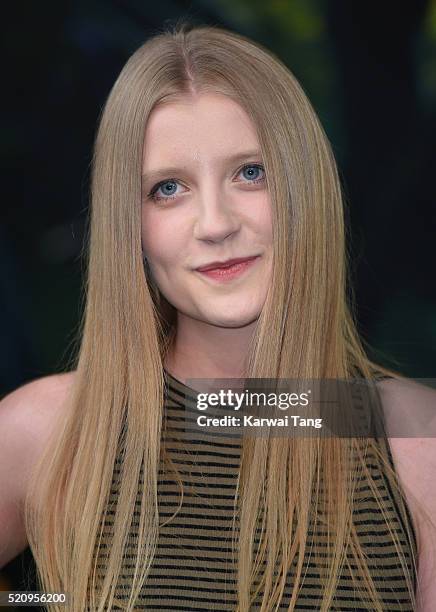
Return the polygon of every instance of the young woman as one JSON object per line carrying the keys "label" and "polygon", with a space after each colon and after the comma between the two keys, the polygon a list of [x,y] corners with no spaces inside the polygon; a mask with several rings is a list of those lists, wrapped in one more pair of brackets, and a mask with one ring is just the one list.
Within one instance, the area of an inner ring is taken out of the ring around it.
{"label": "young woman", "polygon": [[[436,474],[434,439],[244,437],[240,444],[199,434],[182,444],[180,433],[185,411],[193,407],[197,389],[188,382],[196,378],[360,378],[377,382],[387,423],[401,411],[407,421],[410,407],[434,400],[435,393],[369,361],[358,338],[347,294],[346,246],[341,191],[332,151],[313,109],[293,75],[273,54],[242,36],[219,28],[181,26],[150,38],[126,63],[104,107],[95,146],[86,302],[79,355],[72,372],[32,382],[4,399],[0,423],[9,433],[4,458],[2,516],[11,529],[2,531],[3,564],[30,543],[43,591],[68,593],[70,612],[89,610],[340,610],[433,610],[436,603],[434,521],[436,497],[429,485]],[[25,514],[16,510],[25,501]]]}

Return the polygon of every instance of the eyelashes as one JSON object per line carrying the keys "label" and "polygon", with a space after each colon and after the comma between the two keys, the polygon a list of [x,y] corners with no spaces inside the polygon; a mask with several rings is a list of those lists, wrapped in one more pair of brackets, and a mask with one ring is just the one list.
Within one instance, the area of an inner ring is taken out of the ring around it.
{"label": "eyelashes", "polygon": [[[175,186],[179,184],[179,180],[172,178],[158,182],[155,186],[154,185],[148,194],[146,198],[156,201],[161,201],[172,200],[176,199],[179,194],[177,193],[173,194],[173,193],[165,195],[157,195],[157,193],[163,186],[171,184]],[[263,165],[259,163],[254,163],[250,164],[246,164],[237,171],[237,176],[245,170],[250,169],[254,169],[260,171],[264,175],[260,178],[255,177],[253,180],[242,181],[246,184],[256,184],[261,183],[265,181],[265,171]]]}

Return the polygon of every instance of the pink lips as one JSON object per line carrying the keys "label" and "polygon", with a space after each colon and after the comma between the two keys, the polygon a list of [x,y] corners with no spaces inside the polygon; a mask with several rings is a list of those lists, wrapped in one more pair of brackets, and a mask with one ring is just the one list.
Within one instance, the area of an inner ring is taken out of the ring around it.
{"label": "pink lips", "polygon": [[256,257],[255,255],[250,257],[234,258],[222,262],[218,261],[215,261],[205,265],[197,268],[198,271],[205,271],[220,268],[228,267],[234,264],[247,261]]}
{"label": "pink lips", "polygon": [[215,280],[224,281],[233,279],[243,274],[260,256],[253,256],[255,257],[237,260],[230,260],[236,262],[230,265],[221,266],[213,268],[209,266],[197,269],[198,272]]}

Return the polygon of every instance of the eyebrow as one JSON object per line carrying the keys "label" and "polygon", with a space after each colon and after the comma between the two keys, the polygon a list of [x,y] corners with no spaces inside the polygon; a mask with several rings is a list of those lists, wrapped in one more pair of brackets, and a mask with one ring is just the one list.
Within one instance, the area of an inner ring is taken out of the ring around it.
{"label": "eyebrow", "polygon": [[[153,183],[161,179],[167,178],[173,175],[176,175],[187,170],[179,166],[172,166],[170,167],[162,168],[147,172],[142,174],[142,181]],[[235,154],[221,159],[222,162],[227,163],[236,163],[243,160],[254,157],[261,158],[261,151],[257,149],[241,152]]]}

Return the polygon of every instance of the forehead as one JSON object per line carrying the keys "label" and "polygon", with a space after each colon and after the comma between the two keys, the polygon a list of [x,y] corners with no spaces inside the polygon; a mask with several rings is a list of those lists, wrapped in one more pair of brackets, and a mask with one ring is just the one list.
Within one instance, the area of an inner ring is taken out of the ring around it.
{"label": "forehead", "polygon": [[145,130],[144,151],[144,165],[157,164],[171,160],[176,163],[182,158],[196,160],[205,155],[221,157],[223,154],[232,153],[242,148],[257,148],[259,144],[255,127],[244,109],[235,101],[224,95],[212,93],[203,93],[196,96],[187,96],[176,101],[156,107],[151,113]]}

